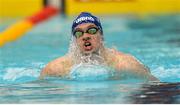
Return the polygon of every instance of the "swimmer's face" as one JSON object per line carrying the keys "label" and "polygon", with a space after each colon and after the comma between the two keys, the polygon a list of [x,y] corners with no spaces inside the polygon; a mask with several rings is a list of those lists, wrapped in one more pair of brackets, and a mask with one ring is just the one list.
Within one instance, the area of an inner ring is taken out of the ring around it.
{"label": "swimmer's face", "polygon": [[75,29],[74,34],[75,35],[77,44],[80,49],[82,53],[91,53],[96,51],[100,48],[102,41],[102,36],[100,31],[96,25],[92,23],[86,23],[78,25]]}

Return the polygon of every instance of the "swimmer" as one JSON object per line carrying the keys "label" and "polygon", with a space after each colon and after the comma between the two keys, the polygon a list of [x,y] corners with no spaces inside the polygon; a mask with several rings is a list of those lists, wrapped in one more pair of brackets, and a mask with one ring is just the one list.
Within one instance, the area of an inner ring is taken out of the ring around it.
{"label": "swimmer", "polygon": [[115,49],[106,48],[104,45],[103,32],[103,30],[99,19],[91,14],[86,12],[82,12],[73,22],[72,27],[72,36],[69,49],[69,52],[64,56],[56,59],[47,64],[43,70],[41,71],[40,78],[43,78],[48,76],[59,77],[67,76],[71,71],[72,67],[81,63],[102,64],[104,64],[118,71],[119,72],[123,71],[121,72],[127,71],[127,72],[135,74],[143,78],[147,78],[150,81],[158,81],[158,79],[152,75],[147,67],[146,67],[139,61],[134,57],[132,55],[123,53],[118,51]]}

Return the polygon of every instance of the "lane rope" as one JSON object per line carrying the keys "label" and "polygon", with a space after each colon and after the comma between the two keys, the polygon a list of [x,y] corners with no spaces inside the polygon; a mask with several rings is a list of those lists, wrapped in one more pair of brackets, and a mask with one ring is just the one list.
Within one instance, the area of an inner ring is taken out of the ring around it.
{"label": "lane rope", "polygon": [[0,47],[2,47],[7,43],[13,42],[14,41],[18,39],[23,36],[27,32],[31,29],[37,24],[55,15],[59,13],[59,9],[51,6],[47,6],[49,7],[46,7],[39,12],[34,14],[34,15],[31,16],[24,19],[25,20],[18,21],[11,25],[6,29],[2,32],[0,34]]}

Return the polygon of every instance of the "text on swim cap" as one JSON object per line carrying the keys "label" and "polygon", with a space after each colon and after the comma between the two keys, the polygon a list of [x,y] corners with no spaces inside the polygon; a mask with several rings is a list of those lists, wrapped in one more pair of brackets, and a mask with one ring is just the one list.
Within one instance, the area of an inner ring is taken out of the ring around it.
{"label": "text on swim cap", "polygon": [[78,23],[82,21],[88,20],[93,21],[95,20],[91,17],[82,17],[78,19],[74,22]]}

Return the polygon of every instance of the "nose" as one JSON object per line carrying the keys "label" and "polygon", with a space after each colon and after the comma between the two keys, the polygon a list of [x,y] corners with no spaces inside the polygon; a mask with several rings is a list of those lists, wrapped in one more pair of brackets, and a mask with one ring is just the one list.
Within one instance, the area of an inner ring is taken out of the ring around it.
{"label": "nose", "polygon": [[87,36],[83,38],[83,41],[87,41],[91,39],[91,37]]}

